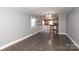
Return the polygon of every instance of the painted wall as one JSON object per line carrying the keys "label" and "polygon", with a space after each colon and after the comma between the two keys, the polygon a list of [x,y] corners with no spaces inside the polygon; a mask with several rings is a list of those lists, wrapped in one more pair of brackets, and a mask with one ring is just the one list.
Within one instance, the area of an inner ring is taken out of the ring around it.
{"label": "painted wall", "polygon": [[[14,41],[26,36],[30,34],[32,34],[40,30],[40,26],[38,24],[33,28],[31,28],[31,16],[33,15],[30,15],[16,8],[0,8],[0,46],[2,46],[6,44]],[[38,17],[36,21],[40,20],[38,19]]]}
{"label": "painted wall", "polygon": [[74,7],[76,8],[73,8],[71,12],[67,15],[67,28],[66,31],[67,29],[67,33],[78,45],[79,43],[79,8],[78,7]]}
{"label": "painted wall", "polygon": [[59,34],[63,34],[66,33],[66,14],[61,14],[57,15],[59,16]]}

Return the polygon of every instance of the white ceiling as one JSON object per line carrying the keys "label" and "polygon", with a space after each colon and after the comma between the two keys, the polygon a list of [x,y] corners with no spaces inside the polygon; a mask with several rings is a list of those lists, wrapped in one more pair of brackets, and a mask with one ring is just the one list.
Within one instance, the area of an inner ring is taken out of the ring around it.
{"label": "white ceiling", "polygon": [[40,16],[50,13],[50,14],[54,14],[67,13],[71,11],[72,9],[72,7],[19,7],[20,9],[24,11],[33,15]]}

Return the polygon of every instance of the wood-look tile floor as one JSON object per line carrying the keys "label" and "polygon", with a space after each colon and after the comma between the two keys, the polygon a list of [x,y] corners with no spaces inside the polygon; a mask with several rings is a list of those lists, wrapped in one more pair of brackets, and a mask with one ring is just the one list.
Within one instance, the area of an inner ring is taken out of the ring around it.
{"label": "wood-look tile floor", "polygon": [[41,33],[37,33],[37,34],[26,39],[22,41],[20,41],[20,42],[13,45],[2,50],[3,51],[79,51],[79,50],[70,40],[66,35],[57,35],[59,36],[55,35],[54,38],[55,39],[50,39],[50,37],[48,33],[44,32],[39,32]]}

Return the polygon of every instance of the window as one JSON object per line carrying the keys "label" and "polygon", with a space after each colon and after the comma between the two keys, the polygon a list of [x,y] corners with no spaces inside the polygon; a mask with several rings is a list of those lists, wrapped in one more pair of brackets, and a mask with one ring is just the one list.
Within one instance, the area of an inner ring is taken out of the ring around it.
{"label": "window", "polygon": [[31,28],[35,27],[36,25],[36,18],[32,17],[31,18]]}

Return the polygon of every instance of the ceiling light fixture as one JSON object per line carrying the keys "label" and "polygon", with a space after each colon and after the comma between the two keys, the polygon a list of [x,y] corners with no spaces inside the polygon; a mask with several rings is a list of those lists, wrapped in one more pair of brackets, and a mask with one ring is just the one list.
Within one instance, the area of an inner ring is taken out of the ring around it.
{"label": "ceiling light fixture", "polygon": [[52,19],[52,15],[50,14],[46,14],[48,15],[45,15],[44,19]]}

